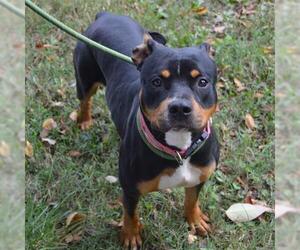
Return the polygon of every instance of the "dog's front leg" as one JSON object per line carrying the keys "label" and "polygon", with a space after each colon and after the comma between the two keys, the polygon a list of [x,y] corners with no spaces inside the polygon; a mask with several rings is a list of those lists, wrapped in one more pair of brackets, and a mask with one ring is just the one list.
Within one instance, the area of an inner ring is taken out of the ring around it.
{"label": "dog's front leg", "polygon": [[198,195],[200,190],[203,185],[203,183],[202,183],[194,187],[186,188],[185,189],[185,197],[184,208],[185,216],[189,225],[192,234],[207,235],[211,230],[209,223],[208,225],[209,220],[208,216],[207,216],[201,211],[198,200]]}
{"label": "dog's front leg", "polygon": [[131,249],[136,249],[141,246],[142,242],[140,232],[141,234],[142,225],[139,220],[139,218],[137,210],[137,206],[139,198],[139,195],[135,193],[129,193],[128,191],[124,191],[123,194],[123,224],[121,234],[121,240],[122,244],[126,247],[127,250],[128,246]]}

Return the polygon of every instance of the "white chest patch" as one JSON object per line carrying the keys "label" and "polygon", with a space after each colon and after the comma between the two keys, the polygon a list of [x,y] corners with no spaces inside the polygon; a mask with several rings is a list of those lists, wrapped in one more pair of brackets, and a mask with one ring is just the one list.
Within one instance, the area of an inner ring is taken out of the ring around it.
{"label": "white chest patch", "polygon": [[176,170],[171,176],[166,175],[161,177],[160,180],[158,188],[162,190],[163,189],[177,187],[181,186],[186,187],[192,187],[200,183],[201,170],[198,168],[192,166],[189,162],[190,158],[185,159],[187,160],[183,160],[183,165],[182,165],[178,168]]}
{"label": "white chest patch", "polygon": [[[196,185],[200,183],[200,179],[201,171],[200,169],[192,166],[189,161],[190,157],[182,161],[183,165],[176,169],[176,171],[170,176],[166,175],[161,177],[159,184],[159,189],[163,189],[182,186],[187,187],[191,187]],[[191,138],[191,132],[183,131],[174,131],[170,130],[165,135],[165,140],[167,144],[171,146],[175,146],[181,149],[186,149],[190,146],[192,141]]]}

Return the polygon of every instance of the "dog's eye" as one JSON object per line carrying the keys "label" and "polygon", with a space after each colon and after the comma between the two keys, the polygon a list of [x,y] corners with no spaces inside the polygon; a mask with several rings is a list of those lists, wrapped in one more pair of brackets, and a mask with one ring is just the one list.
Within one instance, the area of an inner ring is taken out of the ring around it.
{"label": "dog's eye", "polygon": [[152,80],[152,84],[156,87],[160,87],[161,85],[161,79],[159,78],[155,78]]}
{"label": "dog's eye", "polygon": [[207,79],[203,78],[200,78],[198,82],[198,86],[202,88],[207,86],[208,84],[208,83]]}

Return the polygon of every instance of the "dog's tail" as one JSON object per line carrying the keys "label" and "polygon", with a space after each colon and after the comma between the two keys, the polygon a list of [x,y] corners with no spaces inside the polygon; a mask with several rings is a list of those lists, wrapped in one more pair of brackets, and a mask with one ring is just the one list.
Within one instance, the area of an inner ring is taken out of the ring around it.
{"label": "dog's tail", "polygon": [[95,19],[96,20],[105,14],[109,13],[105,11],[100,11],[102,12],[97,13]]}

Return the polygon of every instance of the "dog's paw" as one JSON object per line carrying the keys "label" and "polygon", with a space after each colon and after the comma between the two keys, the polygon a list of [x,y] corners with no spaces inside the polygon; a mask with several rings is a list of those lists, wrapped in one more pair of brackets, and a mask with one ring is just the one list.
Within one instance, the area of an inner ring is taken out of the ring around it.
{"label": "dog's paw", "polygon": [[140,224],[135,228],[124,228],[124,226],[122,227],[121,236],[121,242],[122,244],[125,248],[126,249],[136,250],[141,247],[142,243],[141,235],[141,231],[142,225]]}
{"label": "dog's paw", "polygon": [[93,120],[91,119],[89,120],[78,122],[78,124],[81,130],[87,130],[91,128],[93,124]]}
{"label": "dog's paw", "polygon": [[212,232],[211,226],[209,223],[210,220],[209,219],[207,215],[205,215],[197,206],[191,214],[186,214],[186,217],[192,234],[197,234],[201,236],[205,236],[210,233]]}

